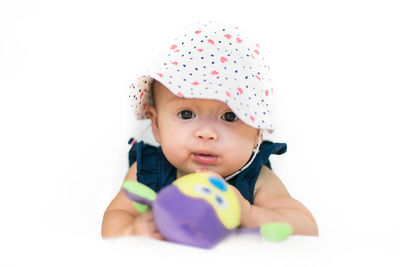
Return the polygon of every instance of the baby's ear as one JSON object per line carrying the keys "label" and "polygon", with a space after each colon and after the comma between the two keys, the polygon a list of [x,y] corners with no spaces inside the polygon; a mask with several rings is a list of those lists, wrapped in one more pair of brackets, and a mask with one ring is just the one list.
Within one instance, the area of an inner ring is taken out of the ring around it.
{"label": "baby's ear", "polygon": [[148,114],[151,121],[152,130],[154,138],[159,144],[160,142],[159,128],[157,118],[157,112],[156,108],[152,105],[148,107]]}

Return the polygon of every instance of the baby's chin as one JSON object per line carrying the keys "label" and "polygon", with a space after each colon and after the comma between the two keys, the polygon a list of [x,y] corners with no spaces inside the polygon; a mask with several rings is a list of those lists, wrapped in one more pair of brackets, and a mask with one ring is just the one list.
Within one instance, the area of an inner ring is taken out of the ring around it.
{"label": "baby's chin", "polygon": [[201,166],[199,167],[192,168],[190,169],[185,171],[183,170],[177,170],[177,178],[179,178],[185,175],[191,174],[194,173],[205,172],[217,177],[222,177],[220,178],[227,177],[230,173],[226,170],[221,170],[218,168],[214,166]]}

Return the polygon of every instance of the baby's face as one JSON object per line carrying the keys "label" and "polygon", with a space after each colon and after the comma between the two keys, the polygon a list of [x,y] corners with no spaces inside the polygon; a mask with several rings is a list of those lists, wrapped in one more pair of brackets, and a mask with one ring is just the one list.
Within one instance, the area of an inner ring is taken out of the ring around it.
{"label": "baby's face", "polygon": [[155,106],[149,107],[149,115],[152,122],[152,128],[155,139],[161,144],[162,150],[169,162],[175,166],[178,170],[178,177],[204,169],[213,171],[225,177],[241,168],[250,158],[253,148],[256,148],[258,137],[258,130],[247,125],[237,118],[227,105],[222,102],[215,100],[209,100],[182,98],[176,96],[160,83],[155,82],[153,89],[153,93],[155,102]]}

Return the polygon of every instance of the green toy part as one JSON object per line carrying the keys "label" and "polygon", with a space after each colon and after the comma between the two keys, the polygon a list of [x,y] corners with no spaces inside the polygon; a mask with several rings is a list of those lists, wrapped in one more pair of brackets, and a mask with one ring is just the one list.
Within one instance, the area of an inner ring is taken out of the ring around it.
{"label": "green toy part", "polygon": [[135,202],[136,201],[132,201],[132,202],[135,207],[139,212],[139,213],[143,213],[149,209],[149,206]]}
{"label": "green toy part", "polygon": [[[129,180],[124,182],[122,187],[130,193],[135,195],[141,198],[151,201],[155,201],[157,194],[156,192],[147,186],[138,182]],[[143,213],[149,209],[148,205],[142,204],[135,201],[132,201],[136,209],[141,213]]]}
{"label": "green toy part", "polygon": [[273,242],[278,242],[282,241],[286,239],[292,234],[293,230],[293,228],[289,225],[285,223],[275,222],[271,223],[269,223],[265,224],[260,227],[260,232],[263,237],[267,240]]}

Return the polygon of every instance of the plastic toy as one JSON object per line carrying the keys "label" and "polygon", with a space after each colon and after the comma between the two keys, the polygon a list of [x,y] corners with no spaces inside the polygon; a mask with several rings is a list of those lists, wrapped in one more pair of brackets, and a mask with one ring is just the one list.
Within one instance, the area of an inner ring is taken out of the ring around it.
{"label": "plastic toy", "polygon": [[285,239],[292,233],[292,229],[289,225],[282,223],[272,223],[266,224],[258,228],[238,228],[240,223],[240,208],[238,200],[234,192],[223,179],[211,175],[207,173],[196,173],[187,175],[180,178],[175,181],[170,185],[162,189],[158,194],[148,187],[140,183],[132,181],[126,181],[123,185],[123,189],[126,195],[132,200],[139,211],[143,212],[151,207],[156,225],[159,231],[166,240],[182,244],[205,248],[211,248],[224,238],[231,233],[243,230],[247,232],[252,231],[260,232],[265,239],[272,241],[281,241]]}

